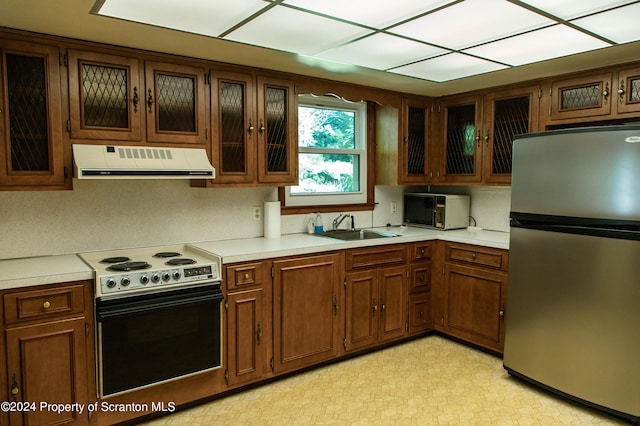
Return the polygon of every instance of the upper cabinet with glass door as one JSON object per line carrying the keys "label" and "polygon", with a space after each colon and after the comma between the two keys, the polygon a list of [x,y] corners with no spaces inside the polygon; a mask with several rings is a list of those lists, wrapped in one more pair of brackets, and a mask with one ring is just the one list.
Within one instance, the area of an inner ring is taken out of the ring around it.
{"label": "upper cabinet with glass door", "polygon": [[72,138],[113,141],[141,141],[183,144],[204,144],[207,138],[208,97],[205,88],[205,68],[149,61],[145,62],[142,70],[140,58],[75,50],[68,50],[69,70],[69,95],[70,113],[69,128]]}
{"label": "upper cabinet with glass door", "polygon": [[61,103],[59,49],[55,46],[0,39],[0,146],[0,185],[21,186],[64,187],[65,182]]}
{"label": "upper cabinet with glass door", "polygon": [[282,184],[297,184],[297,104],[292,81],[263,77],[258,77],[257,81],[258,147],[258,182]]}
{"label": "upper cabinet with glass door", "polygon": [[139,59],[84,51],[68,50],[69,76],[70,128],[71,137],[75,139],[87,139],[133,141],[141,141],[141,130],[144,114],[144,88],[140,83]]}
{"label": "upper cabinet with glass door", "polygon": [[617,92],[615,97],[617,106],[617,112],[621,114],[630,113],[636,113],[640,112],[640,69],[638,68],[622,70],[618,73],[618,79]]}
{"label": "upper cabinet with glass door", "polygon": [[429,101],[403,98],[402,102],[401,123],[402,128],[401,139],[402,146],[401,153],[399,180],[402,183],[425,183],[434,178],[434,173],[431,162],[433,147],[428,143],[429,117],[429,110],[430,106]]}

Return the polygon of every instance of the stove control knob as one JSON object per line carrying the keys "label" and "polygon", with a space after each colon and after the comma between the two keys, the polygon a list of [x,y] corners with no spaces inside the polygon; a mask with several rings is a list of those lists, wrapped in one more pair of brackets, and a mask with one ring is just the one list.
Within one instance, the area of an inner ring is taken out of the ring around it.
{"label": "stove control knob", "polygon": [[116,282],[115,279],[111,278],[109,278],[106,282],[107,289],[108,288],[114,288],[116,286]]}
{"label": "stove control knob", "polygon": [[130,279],[127,277],[123,277],[121,280],[121,285],[127,287],[125,286],[129,286],[130,282]]}
{"label": "stove control knob", "polygon": [[162,280],[164,281],[168,281],[170,278],[170,274],[168,272],[164,272],[162,275]]}
{"label": "stove control knob", "polygon": [[180,271],[174,271],[173,273],[173,277],[175,280],[179,280],[181,278],[181,274]]}
{"label": "stove control knob", "polygon": [[158,273],[154,273],[151,278],[151,280],[155,283],[159,282],[160,278],[160,275]]}
{"label": "stove control knob", "polygon": [[146,275],[142,275],[140,278],[140,282],[143,284],[147,284],[149,281],[149,277]]}

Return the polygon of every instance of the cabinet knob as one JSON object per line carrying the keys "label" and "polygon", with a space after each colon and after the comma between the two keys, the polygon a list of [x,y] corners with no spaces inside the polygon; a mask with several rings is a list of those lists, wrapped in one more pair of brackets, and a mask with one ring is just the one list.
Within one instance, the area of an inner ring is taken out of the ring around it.
{"label": "cabinet knob", "polygon": [[425,312],[421,311],[420,310],[419,315],[421,318],[424,317],[424,313]]}
{"label": "cabinet knob", "polygon": [[251,279],[250,278],[250,274],[249,273],[245,273],[244,275],[244,279],[247,280]]}
{"label": "cabinet knob", "polygon": [[51,303],[49,301],[45,301],[43,304],[43,308],[45,309],[49,309],[51,307]]}
{"label": "cabinet knob", "polygon": [[625,99],[625,90],[624,81],[621,81],[620,84],[618,91],[620,103],[623,103]]}
{"label": "cabinet knob", "polygon": [[472,259],[476,260],[474,259],[476,259],[476,253],[472,253],[472,257],[471,255]]}
{"label": "cabinet knob", "polygon": [[13,374],[12,377],[12,382],[10,390],[11,395],[14,400],[16,400],[16,398],[20,391],[17,381],[16,374]]}

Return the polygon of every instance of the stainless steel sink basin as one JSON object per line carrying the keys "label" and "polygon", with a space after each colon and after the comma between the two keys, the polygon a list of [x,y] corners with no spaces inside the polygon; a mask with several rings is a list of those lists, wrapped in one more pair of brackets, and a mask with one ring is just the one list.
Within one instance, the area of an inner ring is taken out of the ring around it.
{"label": "stainless steel sink basin", "polygon": [[383,231],[371,230],[346,230],[341,229],[337,230],[331,230],[320,233],[314,235],[349,241],[370,239],[385,238],[395,237],[399,235],[397,234]]}

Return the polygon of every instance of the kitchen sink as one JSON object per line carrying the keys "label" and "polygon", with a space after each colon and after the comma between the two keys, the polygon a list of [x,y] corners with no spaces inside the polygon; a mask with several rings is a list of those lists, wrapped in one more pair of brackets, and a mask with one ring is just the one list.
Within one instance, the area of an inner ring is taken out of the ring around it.
{"label": "kitchen sink", "polygon": [[329,230],[322,233],[314,234],[314,235],[348,241],[383,238],[397,237],[398,234],[383,231],[369,230],[349,230],[340,229],[336,230]]}

